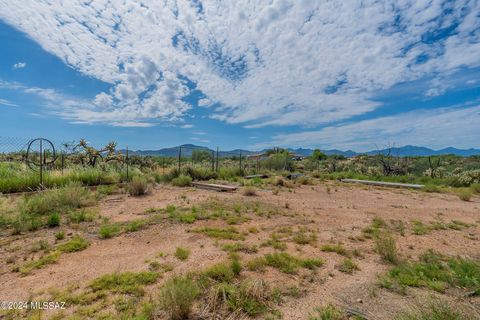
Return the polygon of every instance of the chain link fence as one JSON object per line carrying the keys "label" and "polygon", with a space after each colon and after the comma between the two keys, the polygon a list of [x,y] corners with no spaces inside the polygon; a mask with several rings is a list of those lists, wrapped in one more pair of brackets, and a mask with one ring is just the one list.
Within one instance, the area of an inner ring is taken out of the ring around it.
{"label": "chain link fence", "polygon": [[[120,147],[113,143],[109,143],[101,148],[93,148],[84,140],[64,142],[40,138],[29,139],[25,138],[0,137],[0,192],[7,192],[24,191],[26,188],[16,187],[12,182],[16,176],[29,180],[28,190],[48,187],[64,183],[67,176],[74,176],[83,183],[89,185],[107,184],[111,181],[127,181],[134,175],[136,170],[153,172],[164,175],[174,170],[179,174],[184,173],[193,176],[201,170],[205,176],[215,176],[221,179],[256,174],[271,170],[289,170],[291,163],[291,158],[277,158],[271,154],[246,152],[241,150],[231,151],[224,151],[217,148],[213,150],[206,147],[201,147],[190,145],[162,149],[161,152],[155,151],[133,151],[125,147]],[[109,180],[97,172],[102,172],[108,177],[107,172],[120,177]]]}

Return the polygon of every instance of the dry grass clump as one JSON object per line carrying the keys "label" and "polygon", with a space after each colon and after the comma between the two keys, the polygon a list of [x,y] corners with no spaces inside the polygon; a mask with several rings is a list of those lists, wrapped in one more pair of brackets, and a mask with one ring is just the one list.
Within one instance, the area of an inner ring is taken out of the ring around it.
{"label": "dry grass clump", "polygon": [[183,261],[187,260],[190,254],[190,250],[186,248],[181,247],[177,247],[174,255],[175,255],[176,258],[182,261]]}
{"label": "dry grass clump", "polygon": [[467,189],[463,189],[459,191],[458,190],[458,195],[459,199],[463,200],[464,201],[470,201],[473,194],[473,192],[471,190]]}
{"label": "dry grass clump", "polygon": [[247,186],[243,189],[242,194],[245,196],[256,196],[257,194],[256,189],[254,187],[250,186]]}
{"label": "dry grass clump", "polygon": [[176,277],[167,281],[160,290],[159,305],[168,315],[170,319],[175,320],[188,319],[192,310],[193,304],[200,292],[198,285],[189,277]]}
{"label": "dry grass clump", "polygon": [[395,239],[390,233],[384,232],[379,234],[375,239],[375,246],[377,253],[381,256],[382,260],[388,263],[395,264],[399,264],[399,259]]}
{"label": "dry grass clump", "polygon": [[127,186],[128,193],[132,196],[141,196],[147,194],[150,190],[150,185],[148,181],[145,177],[141,176],[134,176]]}
{"label": "dry grass clump", "polygon": [[190,186],[192,182],[192,178],[189,176],[183,175],[181,175],[171,180],[172,185],[179,187],[186,187]]}
{"label": "dry grass clump", "polygon": [[312,185],[313,183],[312,179],[309,176],[303,175],[296,179],[296,183],[300,185]]}

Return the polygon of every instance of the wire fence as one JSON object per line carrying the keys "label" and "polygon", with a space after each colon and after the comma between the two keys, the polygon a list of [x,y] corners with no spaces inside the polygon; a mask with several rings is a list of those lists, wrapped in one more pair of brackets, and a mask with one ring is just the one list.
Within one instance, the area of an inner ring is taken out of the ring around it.
{"label": "wire fence", "polygon": [[109,143],[100,148],[94,148],[84,140],[66,142],[50,140],[46,138],[22,138],[0,137],[0,180],[12,174],[13,170],[28,172],[32,179],[38,179],[38,187],[44,187],[46,173],[62,176],[77,168],[91,168],[101,170],[113,170],[121,173],[123,180],[129,180],[134,170],[154,170],[165,174],[176,169],[179,173],[194,169],[202,169],[206,171],[220,173],[230,172],[231,176],[237,176],[260,173],[267,170],[290,170],[291,159],[273,159],[269,154],[246,152],[241,150],[231,151],[220,150],[218,147],[214,150],[208,148],[191,145],[186,145],[170,148],[165,148],[158,151],[133,151],[126,147],[118,146],[114,143]]}

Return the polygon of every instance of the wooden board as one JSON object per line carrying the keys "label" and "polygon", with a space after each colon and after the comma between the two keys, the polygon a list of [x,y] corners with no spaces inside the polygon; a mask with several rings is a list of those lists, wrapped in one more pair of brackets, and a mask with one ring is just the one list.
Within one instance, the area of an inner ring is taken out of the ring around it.
{"label": "wooden board", "polygon": [[270,177],[266,174],[256,174],[254,175],[248,175],[244,177],[246,179],[261,178],[261,179]]}
{"label": "wooden board", "polygon": [[224,191],[234,191],[238,188],[236,186],[226,185],[213,184],[198,182],[193,182],[192,185],[198,188],[211,190],[223,192]]}
{"label": "wooden board", "polygon": [[424,185],[415,184],[399,183],[391,182],[375,181],[369,180],[349,179],[341,179],[342,182],[351,183],[360,183],[369,185],[382,186],[390,187],[407,188],[420,189],[424,187]]}

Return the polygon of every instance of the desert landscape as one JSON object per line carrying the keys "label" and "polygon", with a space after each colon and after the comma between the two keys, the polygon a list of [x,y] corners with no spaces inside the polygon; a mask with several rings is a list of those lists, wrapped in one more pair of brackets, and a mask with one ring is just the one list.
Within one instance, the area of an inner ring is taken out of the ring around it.
{"label": "desert landscape", "polygon": [[[374,187],[312,178],[300,183],[279,177],[264,180],[257,188],[241,187],[235,192],[221,192],[158,184],[147,195],[131,196],[120,187],[85,189],[76,185],[46,192],[42,197],[61,198],[69,196],[77,208],[61,218],[60,226],[15,234],[7,229],[1,232],[1,297],[10,301],[65,301],[66,310],[17,310],[3,311],[2,317],[8,319],[22,318],[177,319],[189,316],[194,319],[390,319],[398,317],[417,319],[418,313],[433,308],[450,308],[451,312],[461,312],[462,318],[478,319],[480,307],[479,291],[480,225],[480,199],[477,195],[464,202],[455,195],[400,189]],[[22,198],[13,196],[1,202],[4,207],[12,206]]]}
{"label": "desert landscape", "polygon": [[0,0],[0,320],[480,320],[480,0],[324,0],[160,0]]}

